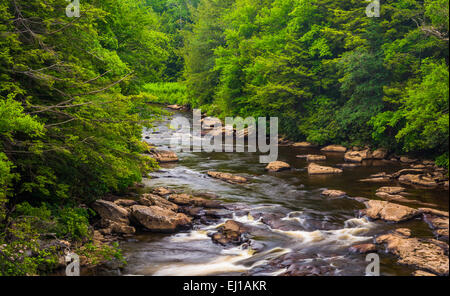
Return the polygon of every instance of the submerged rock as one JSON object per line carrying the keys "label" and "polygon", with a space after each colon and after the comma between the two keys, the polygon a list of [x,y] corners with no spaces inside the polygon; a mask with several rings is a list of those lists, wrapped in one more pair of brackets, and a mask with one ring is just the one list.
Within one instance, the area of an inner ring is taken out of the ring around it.
{"label": "submerged rock", "polygon": [[418,210],[405,206],[392,203],[391,202],[375,200],[371,200],[367,202],[367,209],[365,212],[368,217],[375,220],[380,219],[387,221],[395,222],[399,222],[408,220],[420,214]]}
{"label": "submerged rock", "polygon": [[153,231],[168,232],[172,232],[176,231],[179,227],[184,227],[191,224],[191,219],[183,213],[176,213],[170,210],[166,209],[156,206],[150,206],[150,207],[139,205],[135,205],[131,207],[131,214],[134,220],[147,229]]}
{"label": "submerged rock", "polygon": [[321,151],[326,152],[334,152],[345,153],[347,150],[347,148],[339,145],[328,145],[330,146],[323,147],[321,150]]}
{"label": "submerged rock", "polygon": [[278,172],[284,170],[286,170],[290,169],[290,165],[288,163],[280,161],[273,161],[275,162],[270,162],[266,167],[265,169],[271,172]]}
{"label": "submerged rock", "polygon": [[232,184],[240,184],[248,182],[249,181],[245,178],[241,176],[234,175],[230,173],[224,173],[220,172],[208,171],[207,173],[210,177],[222,180]]}
{"label": "submerged rock", "polygon": [[376,240],[377,244],[386,244],[386,250],[399,258],[398,263],[415,267],[419,269],[439,275],[449,275],[449,257],[446,255],[444,250],[440,246],[429,241],[423,241],[416,238],[407,238],[395,233],[388,234],[379,236]]}
{"label": "submerged rock", "polygon": [[308,172],[310,175],[319,174],[339,174],[343,172],[341,169],[331,167],[323,166],[318,165],[314,163],[310,163],[308,167]]}

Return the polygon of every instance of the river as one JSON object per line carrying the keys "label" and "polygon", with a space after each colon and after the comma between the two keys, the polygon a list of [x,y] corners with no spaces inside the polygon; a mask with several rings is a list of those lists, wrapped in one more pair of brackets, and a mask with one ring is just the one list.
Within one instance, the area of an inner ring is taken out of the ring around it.
{"label": "river", "polygon": [[[394,182],[380,184],[358,182],[358,180],[380,172],[392,173],[404,167],[400,164],[381,161],[366,161],[361,167],[345,168],[341,175],[308,176],[306,160],[295,156],[301,154],[322,154],[318,149],[308,149],[280,146],[278,159],[292,165],[292,170],[270,174],[264,170],[265,165],[260,163],[258,153],[208,153],[178,152],[180,162],[162,165],[161,171],[152,173],[143,183],[149,188],[162,186],[188,193],[214,193],[220,200],[234,206],[233,219],[259,229],[253,234],[254,248],[226,247],[213,243],[208,234],[223,223],[226,218],[209,225],[196,225],[192,230],[174,234],[139,233],[133,238],[120,242],[128,264],[121,274],[128,275],[277,275],[287,271],[278,264],[276,258],[283,260],[295,260],[299,265],[312,266],[325,275],[364,275],[367,264],[365,255],[349,252],[349,247],[357,243],[372,242],[375,236],[399,227],[411,228],[414,237],[433,237],[432,232],[424,222],[418,219],[398,224],[391,224],[381,221],[369,221],[357,213],[364,205],[348,198],[332,199],[321,196],[322,189],[334,189],[346,191],[349,196],[376,199],[375,192],[378,187],[399,185]],[[434,204],[440,209],[448,211],[448,191],[436,189],[431,190],[407,187],[408,198]],[[160,148],[166,149],[176,132],[169,127],[169,119],[165,118],[152,129],[143,131],[145,140]],[[397,264],[394,257],[384,252],[379,252],[381,260],[380,275],[410,275],[413,270]],[[206,172],[210,170],[237,174],[248,178],[250,183],[242,185],[233,185],[207,176]],[[327,160],[320,164],[332,166],[343,163],[343,154],[327,153]],[[277,221],[282,226],[276,228],[261,222],[260,217],[264,215]],[[177,111],[173,116],[182,116],[191,120],[192,114]]]}

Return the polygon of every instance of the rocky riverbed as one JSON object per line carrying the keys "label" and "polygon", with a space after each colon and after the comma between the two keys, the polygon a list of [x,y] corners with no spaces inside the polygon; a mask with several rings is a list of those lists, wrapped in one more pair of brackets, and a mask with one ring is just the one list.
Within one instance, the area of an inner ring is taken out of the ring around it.
{"label": "rocky riverbed", "polygon": [[[180,132],[167,127],[167,121],[163,121],[155,129],[144,131],[144,138],[155,147],[148,152],[161,162],[161,170],[151,174],[135,192],[126,197],[111,197],[106,200],[98,200],[92,206],[101,218],[96,225],[97,238],[106,240],[119,239],[129,265],[120,270],[103,271],[99,274],[177,275],[364,275],[366,265],[365,254],[376,252],[381,256],[381,275],[448,275],[448,180],[443,170],[435,167],[432,162],[392,155],[385,151],[366,148],[348,148],[336,145],[319,148],[306,142],[294,143],[284,140],[280,141],[279,161],[268,165],[259,164],[257,153],[215,153],[171,152],[167,146],[173,136]],[[190,118],[188,113],[178,112],[174,115]]]}

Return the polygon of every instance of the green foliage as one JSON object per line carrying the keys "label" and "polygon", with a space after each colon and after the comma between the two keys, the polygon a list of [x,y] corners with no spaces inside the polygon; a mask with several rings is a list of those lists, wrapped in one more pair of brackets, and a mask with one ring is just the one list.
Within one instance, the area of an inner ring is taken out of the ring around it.
{"label": "green foliage", "polygon": [[187,95],[187,90],[186,86],[182,83],[170,82],[165,82],[163,83],[149,83],[144,85],[142,90],[146,95],[150,96],[150,102],[157,103],[175,104],[182,105],[188,105],[189,103]]}
{"label": "green foliage", "polygon": [[251,116],[279,116],[281,133],[296,139],[305,139],[319,144],[336,143],[361,146],[365,145],[382,146],[393,151],[413,153],[423,151],[436,156],[448,151],[448,0],[430,1],[382,1],[380,18],[369,18],[364,14],[367,4],[363,1],[294,0],[240,0],[228,1],[202,0],[192,12],[194,23],[186,34],[184,53],[188,100],[194,106],[222,117],[230,115]]}

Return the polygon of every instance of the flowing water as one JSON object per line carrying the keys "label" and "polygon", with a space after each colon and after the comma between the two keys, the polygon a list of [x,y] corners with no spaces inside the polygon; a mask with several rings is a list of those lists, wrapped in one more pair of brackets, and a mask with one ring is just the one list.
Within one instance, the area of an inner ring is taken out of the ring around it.
{"label": "flowing water", "polygon": [[[352,253],[347,249],[356,243],[372,242],[375,236],[398,227],[411,228],[413,237],[433,237],[425,222],[414,220],[399,224],[391,224],[380,221],[371,222],[358,216],[358,211],[364,208],[363,204],[347,198],[333,199],[323,197],[320,193],[324,188],[342,190],[350,196],[376,199],[375,190],[382,186],[398,185],[394,183],[377,184],[358,182],[358,180],[380,172],[390,173],[399,170],[402,166],[381,161],[368,161],[360,167],[345,168],[342,175],[311,176],[307,174],[307,160],[295,157],[300,154],[322,154],[318,149],[306,149],[280,146],[278,160],[285,161],[292,165],[293,170],[270,174],[264,170],[265,165],[260,163],[258,153],[209,153],[177,152],[180,160],[177,164],[162,165],[161,171],[152,173],[150,178],[144,180],[146,187],[164,186],[188,193],[212,193],[233,209],[232,218],[252,227],[252,247],[224,247],[214,243],[208,235],[228,219],[222,219],[210,225],[196,225],[193,230],[174,234],[141,233],[120,244],[128,263],[123,273],[129,275],[278,275],[286,271],[286,264],[275,264],[277,259],[320,268],[325,275],[364,275],[366,266],[365,255]],[[440,210],[448,210],[448,191],[438,190],[424,190],[407,187],[410,198],[437,205]],[[163,149],[167,147],[177,131],[171,130],[168,119],[164,119],[154,129],[143,131],[148,142]],[[382,275],[409,275],[412,269],[396,264],[396,259],[380,251]],[[250,183],[242,185],[233,185],[207,176],[206,172],[210,170],[237,174],[248,178]],[[326,153],[328,159],[320,164],[334,166],[343,162],[343,154]],[[178,112],[173,115],[191,119],[191,113]],[[265,217],[265,223],[261,223],[261,217]],[[266,223],[272,219],[275,223]]]}

